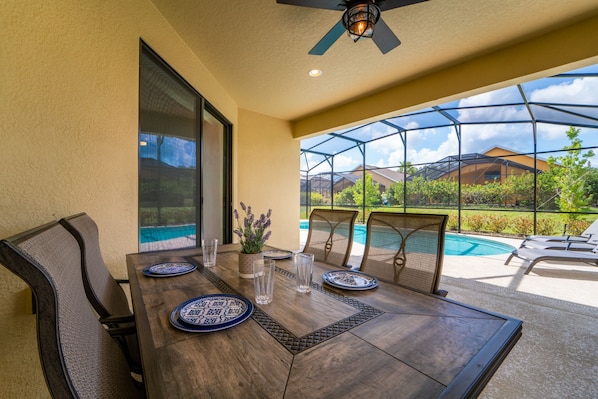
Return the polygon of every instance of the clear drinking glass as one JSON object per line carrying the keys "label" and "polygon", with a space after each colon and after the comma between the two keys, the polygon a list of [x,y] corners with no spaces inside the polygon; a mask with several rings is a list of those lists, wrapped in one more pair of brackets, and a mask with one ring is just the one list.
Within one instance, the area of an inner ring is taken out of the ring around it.
{"label": "clear drinking glass", "polygon": [[253,261],[253,263],[255,298],[257,304],[268,304],[272,302],[274,285],[275,261],[271,259],[264,259],[260,260]]}
{"label": "clear drinking glass", "polygon": [[203,265],[206,267],[213,267],[216,263],[217,253],[217,249],[218,239],[209,239],[207,240],[202,240],[202,245]]}
{"label": "clear drinking glass", "polygon": [[293,255],[293,259],[295,268],[296,278],[296,290],[301,293],[307,293],[311,292],[311,288],[313,271],[314,255],[307,253],[297,253]]}

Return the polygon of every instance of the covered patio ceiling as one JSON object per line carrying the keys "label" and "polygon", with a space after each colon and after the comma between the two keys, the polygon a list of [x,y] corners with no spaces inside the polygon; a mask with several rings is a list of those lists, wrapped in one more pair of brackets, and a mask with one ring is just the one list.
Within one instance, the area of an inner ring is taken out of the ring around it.
{"label": "covered patio ceiling", "polygon": [[[150,0],[213,75],[215,79],[242,109],[292,122],[293,138],[309,137],[373,121],[397,113],[409,112],[436,102],[445,102],[515,83],[523,76],[533,79],[596,63],[595,31],[598,24],[598,3],[594,0],[561,1],[557,0],[498,0],[490,1],[468,0],[430,0],[384,12],[383,19],[403,44],[384,55],[370,40],[353,41],[344,33],[323,56],[309,55],[309,51],[342,16],[338,11],[280,4],[273,0],[229,0],[225,1],[169,0]],[[405,92],[425,84],[430,90],[420,90],[420,96]],[[312,69],[322,70],[322,75],[314,79],[307,74]]]}
{"label": "covered patio ceiling", "polygon": [[[395,136],[405,144],[410,132],[428,129],[453,128],[459,136],[459,127],[466,125],[515,124],[548,124],[598,129],[598,101],[588,101],[587,96],[567,96],[568,101],[544,101],[534,94],[537,90],[548,87],[564,90],[573,86],[579,79],[593,79],[598,85],[598,64],[577,70],[537,80],[519,84],[484,94],[423,109],[419,111],[395,116],[352,128],[304,140],[301,141],[302,172],[308,172],[335,156],[384,138]],[[534,132],[534,144],[537,139]],[[559,98],[558,94],[550,97]]]}

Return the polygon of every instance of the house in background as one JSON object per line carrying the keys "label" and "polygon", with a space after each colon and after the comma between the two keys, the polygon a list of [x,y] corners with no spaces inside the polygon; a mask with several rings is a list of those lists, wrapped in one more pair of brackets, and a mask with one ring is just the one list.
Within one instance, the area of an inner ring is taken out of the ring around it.
{"label": "house in background", "polygon": [[[404,174],[390,168],[380,168],[373,166],[369,165],[365,165],[365,172],[372,175],[373,182],[379,184],[379,189],[380,193],[384,193],[391,185],[395,183],[405,181]],[[355,176],[359,179],[363,178],[363,169],[361,165],[350,172],[351,175]]]}
{"label": "house in background", "polygon": [[[304,178],[301,179],[301,198],[302,204],[305,204],[305,191],[316,192],[320,194],[327,199],[331,199],[331,193],[334,195],[346,189],[355,185],[357,181],[363,178],[363,169],[361,165],[348,172],[334,173],[331,184],[331,173],[324,173],[312,176],[308,179]],[[385,193],[390,186],[395,183],[404,181],[404,174],[390,168],[380,168],[366,164],[365,172],[371,175],[374,183],[379,185],[379,189],[380,193]]]}
{"label": "house in background", "polygon": [[[503,183],[508,176],[513,175],[520,175],[527,172],[533,173],[546,171],[549,167],[545,160],[535,159],[531,156],[523,154],[518,154],[513,151],[500,147],[494,147],[483,153],[477,153],[463,154],[461,157],[461,180],[462,184],[484,184],[487,182],[498,182]],[[440,160],[433,164],[421,168],[414,176],[420,176],[427,180],[438,180],[440,179],[455,180],[459,179],[459,160],[458,156],[449,156]]]}

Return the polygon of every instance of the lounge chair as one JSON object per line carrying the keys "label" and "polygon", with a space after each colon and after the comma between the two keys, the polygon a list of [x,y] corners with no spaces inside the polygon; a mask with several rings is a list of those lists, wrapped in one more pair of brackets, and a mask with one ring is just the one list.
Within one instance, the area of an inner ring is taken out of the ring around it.
{"label": "lounge chair", "polygon": [[529,240],[524,240],[521,244],[520,248],[550,249],[555,250],[583,251],[592,251],[598,244],[598,235],[596,236],[592,236],[589,240],[585,242],[575,241],[551,241]]}
{"label": "lounge chair", "polygon": [[526,240],[532,241],[566,241],[585,242],[592,238],[592,236],[598,237],[598,219],[597,219],[592,223],[579,235],[568,235],[564,234],[559,236],[536,235],[528,236],[527,235]]}
{"label": "lounge chair", "polygon": [[592,251],[577,251],[567,250],[549,249],[527,248],[525,247],[514,250],[504,263],[508,265],[512,258],[516,257],[529,262],[526,270],[524,274],[528,274],[537,263],[543,261],[553,261],[586,263],[591,265],[598,266],[598,246],[596,245]]}

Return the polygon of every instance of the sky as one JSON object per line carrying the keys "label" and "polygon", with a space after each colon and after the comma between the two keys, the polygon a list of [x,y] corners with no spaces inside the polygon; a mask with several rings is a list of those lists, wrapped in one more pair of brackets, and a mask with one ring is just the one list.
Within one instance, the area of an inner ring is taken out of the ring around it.
{"label": "sky", "polygon": [[[496,146],[520,152],[533,152],[533,132],[531,123],[499,123],[515,120],[529,121],[530,117],[525,105],[467,109],[450,113],[462,122],[491,121],[495,123],[462,125],[462,153],[482,153]],[[520,84],[530,103],[556,103],[569,112],[587,112],[594,118],[594,123],[598,124],[598,64],[570,73],[591,73],[597,76],[583,77],[575,76],[546,78]],[[429,127],[438,125],[438,113],[415,114],[392,118],[399,125],[407,130],[407,161],[414,165],[437,161],[450,155],[458,155],[458,141],[455,127]],[[404,162],[404,147],[400,136],[395,135],[373,141],[365,146],[366,164],[381,167],[398,166]],[[522,98],[516,85],[445,104],[439,104],[441,108],[447,108],[500,105],[521,103]],[[559,150],[570,143],[566,135],[569,125],[537,123],[537,152]],[[334,158],[334,171],[348,171],[362,164],[362,154],[358,148],[344,152],[341,147],[330,146],[318,148],[327,153],[339,153]],[[397,130],[378,122],[351,132],[352,137],[366,141],[393,133]],[[302,156],[301,171],[310,170],[309,175],[330,171],[330,166],[325,162],[317,166],[324,157],[309,153]],[[582,127],[579,137],[585,147],[598,146],[598,129]],[[322,136],[302,141],[301,148],[308,148],[324,140]],[[545,107],[534,107],[534,113],[539,118],[547,112]],[[590,159],[592,166],[598,167],[598,150],[593,150],[596,154]],[[593,107],[572,108],[564,106],[569,104],[588,105]],[[545,159],[549,156],[541,153],[540,158]]]}

